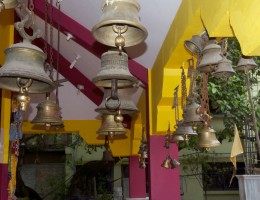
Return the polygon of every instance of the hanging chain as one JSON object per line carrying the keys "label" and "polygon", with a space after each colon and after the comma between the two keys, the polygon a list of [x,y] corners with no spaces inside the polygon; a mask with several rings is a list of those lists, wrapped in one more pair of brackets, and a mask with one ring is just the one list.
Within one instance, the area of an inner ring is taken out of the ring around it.
{"label": "hanging chain", "polygon": [[30,1],[29,4],[29,8],[32,12],[34,9],[34,4],[33,0],[28,0]]}
{"label": "hanging chain", "polygon": [[221,43],[221,50],[223,55],[226,56],[227,52],[228,44],[228,39],[226,38],[224,38]]}
{"label": "hanging chain", "polygon": [[186,81],[186,77],[185,72],[183,66],[180,68],[182,69],[181,80],[181,89],[182,93],[181,98],[181,105],[183,109],[186,104],[187,94]]}
{"label": "hanging chain", "polygon": [[194,81],[195,76],[194,73],[196,73],[194,69],[194,61],[193,56],[192,58],[187,60],[189,66],[188,68],[188,72],[187,77],[190,78],[190,85],[189,92],[189,96],[191,99],[193,95],[194,83],[195,79]]}
{"label": "hanging chain", "polygon": [[45,0],[45,19],[44,17],[45,23],[45,32],[44,37],[45,41],[44,42],[44,52],[47,56],[48,55],[48,51],[47,47],[48,47],[47,43],[48,39],[48,0]]}
{"label": "hanging chain", "polygon": [[202,73],[201,88],[201,95],[200,93],[201,99],[201,106],[200,113],[201,113],[203,118],[208,125],[212,124],[211,123],[211,117],[209,115],[210,111],[209,106],[208,89],[208,74],[206,73]]}
{"label": "hanging chain", "polygon": [[178,92],[179,84],[174,90],[174,99],[172,108],[175,109],[175,120],[178,121],[179,119],[179,115],[178,100]]}

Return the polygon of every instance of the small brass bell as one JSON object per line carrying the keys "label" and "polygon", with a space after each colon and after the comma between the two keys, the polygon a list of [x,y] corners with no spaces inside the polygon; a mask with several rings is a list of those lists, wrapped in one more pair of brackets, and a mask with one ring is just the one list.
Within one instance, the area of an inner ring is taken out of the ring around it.
{"label": "small brass bell", "polygon": [[0,13],[1,11],[1,10],[8,9],[10,9],[14,8],[18,5],[18,1],[16,0],[3,0],[1,1],[0,2]]}
{"label": "small brass bell", "polygon": [[102,161],[103,161],[107,163],[110,162],[114,162],[114,159],[112,155],[111,150],[110,152],[107,148],[104,152],[103,150],[103,154]]}
{"label": "small brass bell", "polygon": [[174,132],[170,141],[171,142],[177,143],[181,141],[184,141],[184,137],[181,135],[176,135]]}
{"label": "small brass bell", "polygon": [[206,125],[205,125],[201,131],[199,133],[199,138],[198,147],[201,148],[206,148],[208,150],[212,147],[219,146],[220,144],[220,143],[217,139],[215,134],[215,130],[210,127]]}
{"label": "small brass bell", "polygon": [[202,36],[197,35],[193,35],[191,39],[190,40],[186,40],[184,41],[184,45],[187,50],[193,54],[200,56],[202,55],[202,51],[205,45],[205,41],[200,37]]}
{"label": "small brass bell", "polygon": [[48,130],[53,126],[63,126],[63,122],[61,118],[61,113],[60,111],[61,109],[57,103],[49,99],[49,94],[46,95],[46,100],[42,102],[37,105],[37,113],[35,117],[31,122],[32,124],[39,125],[45,125],[46,129],[47,130]]}
{"label": "small brass bell", "polygon": [[242,57],[241,56],[237,65],[236,69],[240,71],[245,71],[246,67],[247,69],[248,70],[252,70],[256,68],[257,66],[257,65],[254,60],[253,57],[249,57],[243,56]]}
{"label": "small brass bell", "polygon": [[[103,99],[101,103],[95,110],[97,112],[104,114],[116,114],[116,110],[117,109],[120,109],[122,112],[122,114],[128,114],[130,115],[138,113],[139,111],[138,109],[132,100],[121,97],[118,96],[118,99],[109,98],[111,95],[111,89],[104,88],[104,94]],[[115,109],[114,109],[112,108],[117,108]],[[109,109],[110,107],[111,109]]]}
{"label": "small brass bell", "polygon": [[[177,123],[177,128],[174,132],[173,135],[177,137],[177,136],[181,136],[183,137],[179,139],[186,141],[186,143],[189,139],[189,137],[196,136],[197,134],[196,130],[195,132],[194,129],[190,126],[185,126],[183,125],[183,121],[181,121]],[[176,137],[175,140],[177,139]]]}
{"label": "small brass bell", "polygon": [[128,68],[128,55],[122,51],[121,55],[117,50],[109,50],[109,51],[102,54],[101,59],[101,69],[99,73],[93,78],[93,82],[99,87],[112,88],[112,79],[116,79],[117,81],[117,88],[124,88],[133,87],[138,82],[136,78],[131,74]]}
{"label": "small brass bell", "polygon": [[180,162],[179,162],[175,159],[174,159],[171,157],[170,156],[171,169],[173,169],[180,166]]}
{"label": "small brass bell", "polygon": [[235,72],[232,67],[232,62],[229,60],[224,56],[219,62],[216,69],[212,74],[214,77],[227,79],[229,77],[235,74]]}
{"label": "small brass bell", "polygon": [[170,160],[169,156],[168,154],[166,158],[161,165],[162,167],[167,169],[171,169],[171,158]]}
{"label": "small brass bell", "polygon": [[99,23],[92,28],[92,32],[95,39],[99,42],[108,46],[118,46],[119,48],[133,46],[138,44],[144,41],[148,34],[146,28],[140,23],[138,13],[140,9],[140,5],[138,4],[136,0],[115,0],[111,1],[103,0],[102,7],[103,14]]}
{"label": "small brass bell", "polygon": [[141,153],[141,157],[146,159],[147,157],[148,159],[148,155],[147,151],[144,151]]}
{"label": "small brass bell", "polygon": [[190,101],[185,107],[183,111],[183,118],[182,125],[185,126],[191,126],[193,127],[197,125],[198,124],[203,122],[203,120],[199,112],[201,106],[194,101]]}
{"label": "small brass bell", "polygon": [[119,135],[126,134],[126,131],[122,123],[122,121],[117,121],[115,120],[115,116],[110,114],[102,114],[102,121],[101,126],[97,132],[97,134],[103,135],[107,135],[111,137],[112,139],[115,135]]}
{"label": "small brass bell", "polygon": [[209,44],[207,44],[203,50],[203,54],[200,64],[199,62],[198,70],[201,72],[212,72],[215,68],[220,60],[222,60],[221,51],[221,47],[215,43],[215,40],[211,40],[210,39]]}
{"label": "small brass bell", "polygon": [[20,93],[16,96],[17,101],[19,102],[21,112],[22,111],[26,111],[28,105],[30,101],[30,96],[29,98],[28,93],[21,88],[21,89]]}

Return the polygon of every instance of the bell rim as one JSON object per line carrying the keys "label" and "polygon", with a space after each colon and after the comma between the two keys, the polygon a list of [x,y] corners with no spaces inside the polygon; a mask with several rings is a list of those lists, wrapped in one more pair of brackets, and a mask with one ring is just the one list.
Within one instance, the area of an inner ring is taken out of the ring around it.
{"label": "bell rim", "polygon": [[3,0],[2,3],[4,4],[5,8],[6,9],[10,9],[15,8],[18,4],[19,3],[15,0],[16,1],[13,1],[9,2],[11,1],[5,2],[5,0]]}
{"label": "bell rim", "polygon": [[[120,107],[121,113],[121,114],[126,115],[124,114],[133,115],[139,113],[140,113],[139,109],[136,110],[132,109],[121,109]],[[95,111],[99,113],[104,114],[110,115],[111,114],[113,115],[117,113],[117,111],[110,111],[104,108],[96,108]]]}
{"label": "bell rim", "polygon": [[[106,20],[98,23],[92,28],[92,33],[94,37],[97,41],[101,43],[112,47],[116,47],[116,46],[113,40],[113,42],[105,42],[105,40],[99,39],[102,37],[98,37],[99,34],[97,33],[99,28],[103,27],[107,27],[107,26],[116,24],[121,25],[126,25],[126,20]],[[131,25],[129,26],[134,27],[137,29],[141,30],[143,34],[142,35],[139,40],[134,41],[136,42],[130,42],[132,43],[128,44],[127,39],[124,47],[129,47],[137,45],[141,43],[147,38],[148,34],[148,32],[144,25],[143,25],[140,23],[135,22],[127,21],[127,25]],[[115,32],[115,37],[116,39],[117,35]],[[124,36],[124,34],[121,35]]]}
{"label": "bell rim", "polygon": [[112,85],[111,80],[113,79],[117,79],[117,87],[120,89],[125,88],[134,87],[134,86],[138,81],[138,79],[136,77],[132,76],[132,77],[128,75],[122,75],[116,76],[112,74],[110,75],[105,75],[108,77],[105,79],[101,78],[103,77],[97,76],[92,79],[92,82],[94,82],[96,86],[101,87],[112,88]]}

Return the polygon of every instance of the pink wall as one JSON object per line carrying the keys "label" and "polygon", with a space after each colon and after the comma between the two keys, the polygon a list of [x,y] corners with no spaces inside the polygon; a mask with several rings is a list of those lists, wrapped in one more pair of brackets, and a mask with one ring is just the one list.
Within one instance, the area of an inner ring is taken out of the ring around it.
{"label": "pink wall", "polygon": [[0,163],[0,200],[7,200],[8,198],[8,189],[7,191],[8,187],[8,164],[6,164]]}
{"label": "pink wall", "polygon": [[[165,142],[164,136],[150,136],[149,152],[149,156],[150,162],[149,160],[150,188],[150,200],[180,200],[180,183],[179,168],[171,169],[166,169],[161,166],[166,157],[168,151],[164,147],[164,140]],[[177,144],[173,143],[170,148],[170,153],[172,157],[178,160],[178,149]]]}
{"label": "pink wall", "polygon": [[136,156],[131,156],[129,159],[129,191],[130,198],[145,198],[146,196],[146,179],[145,170],[147,169],[143,169],[139,168],[139,158]]}

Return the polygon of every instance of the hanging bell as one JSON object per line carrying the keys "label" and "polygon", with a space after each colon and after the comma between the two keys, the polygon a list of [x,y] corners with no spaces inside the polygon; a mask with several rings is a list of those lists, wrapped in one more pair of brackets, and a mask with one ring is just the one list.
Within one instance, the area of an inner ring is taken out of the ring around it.
{"label": "hanging bell", "polygon": [[10,9],[14,8],[18,5],[18,1],[16,0],[3,0],[1,1],[0,2],[0,13],[1,11],[1,10],[8,9]]}
{"label": "hanging bell", "polygon": [[246,67],[247,69],[248,70],[252,70],[256,68],[257,66],[257,65],[254,60],[253,57],[249,57],[243,56],[242,57],[241,56],[237,65],[236,69],[240,71],[245,71]]}
{"label": "hanging bell", "polygon": [[15,44],[5,50],[6,56],[6,60],[4,64],[0,69],[0,86],[1,88],[13,91],[19,91],[19,87],[17,84],[17,79],[20,78],[20,85],[24,84],[30,80],[32,80],[32,84],[28,89],[28,93],[44,93],[49,92],[53,90],[55,85],[44,71],[44,66],[43,66],[46,56],[41,49],[33,45],[28,42],[21,43]]}
{"label": "hanging bell", "polygon": [[215,68],[220,60],[222,60],[221,51],[221,47],[215,43],[215,40],[209,40],[209,44],[207,44],[203,50],[203,54],[200,64],[199,62],[198,70],[201,72],[206,72],[204,73],[211,72],[215,69]]}
{"label": "hanging bell", "polygon": [[57,103],[53,101],[49,100],[49,95],[47,95],[46,98],[46,100],[42,102],[37,105],[37,113],[35,117],[31,122],[32,124],[39,125],[45,125],[47,131],[48,130],[54,126],[63,126],[63,122],[61,118],[61,113],[60,111],[61,109]]}
{"label": "hanging bell", "polygon": [[191,126],[193,127],[203,122],[203,120],[199,112],[201,106],[194,101],[189,102],[191,103],[186,104],[186,105],[183,111],[183,118],[182,125],[185,126]]}
{"label": "hanging bell", "polygon": [[115,135],[119,135],[126,134],[126,131],[122,123],[122,121],[117,121],[115,120],[115,116],[110,114],[102,114],[102,121],[101,126],[97,132],[97,134],[103,135],[107,135],[111,137],[112,139],[114,136]]}
{"label": "hanging bell", "polygon": [[138,13],[140,9],[140,5],[138,4],[136,0],[112,0],[114,1],[103,0],[102,9],[103,13],[99,23],[92,28],[92,32],[95,39],[99,42],[108,46],[119,46],[123,47],[123,46],[127,47],[136,45],[144,41],[148,34],[146,28],[140,23]]}
{"label": "hanging bell", "polygon": [[191,39],[190,40],[186,40],[184,41],[184,45],[187,50],[193,54],[200,56],[202,55],[202,51],[205,45],[205,40],[202,39],[201,36],[197,35],[193,35]]}
{"label": "hanging bell", "polygon": [[181,141],[184,141],[184,137],[181,135],[176,135],[174,132],[172,136],[172,137],[170,141],[170,142],[175,143],[177,143]]}
{"label": "hanging bell", "polygon": [[19,103],[21,112],[22,111],[26,111],[28,105],[30,101],[30,97],[28,95],[27,91],[22,88],[20,88],[20,93],[18,93],[18,96],[17,94],[16,98]]}
{"label": "hanging bell", "polygon": [[[122,114],[126,114],[130,115],[138,113],[139,111],[135,104],[134,103],[131,99],[127,99],[122,97],[118,97],[118,99],[109,98],[111,95],[111,89],[105,88],[104,90],[104,94],[103,99],[101,103],[95,110],[97,112],[104,114],[116,114],[116,110],[117,109],[120,109],[122,113]],[[115,109],[113,108],[117,108]]]}
{"label": "hanging bell", "polygon": [[107,148],[104,152],[103,150],[103,154],[102,161],[103,161],[107,163],[110,162],[114,162],[114,159],[112,155],[111,150],[110,152]]}
{"label": "hanging bell", "polygon": [[167,169],[171,169],[171,159],[169,157],[168,155],[161,165],[162,167]]}
{"label": "hanging bell", "polygon": [[170,159],[171,169],[173,169],[180,166],[180,162],[178,162],[175,158],[174,160],[171,156]]}
{"label": "hanging bell", "polygon": [[133,87],[138,81],[130,72],[128,68],[128,55],[122,51],[121,55],[118,51],[114,50],[109,50],[109,51],[102,54],[101,59],[101,69],[99,73],[93,78],[93,82],[98,86],[100,87],[111,88],[112,86],[112,79],[116,79],[117,81],[117,88],[124,88]]}
{"label": "hanging bell", "polygon": [[208,150],[212,147],[219,146],[220,144],[220,143],[217,139],[215,134],[215,130],[210,127],[207,125],[206,124],[200,132],[199,137],[198,147],[201,148],[206,148],[206,150]]}
{"label": "hanging bell", "polygon": [[147,151],[143,151],[141,154],[141,157],[145,159],[148,158],[148,154]]}
{"label": "hanging bell", "polygon": [[235,74],[235,72],[232,67],[232,62],[229,60],[224,56],[219,62],[216,69],[212,74],[213,76],[218,78],[222,78],[226,79]]}
{"label": "hanging bell", "polygon": [[[197,134],[197,132],[191,127],[193,126],[185,126],[183,125],[183,121],[179,121],[181,122],[177,122],[177,129],[174,131],[173,136],[179,136],[183,137],[179,139],[186,141],[186,143],[189,139],[189,137],[196,136]],[[176,137],[175,140],[177,139]]]}

